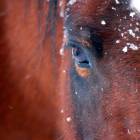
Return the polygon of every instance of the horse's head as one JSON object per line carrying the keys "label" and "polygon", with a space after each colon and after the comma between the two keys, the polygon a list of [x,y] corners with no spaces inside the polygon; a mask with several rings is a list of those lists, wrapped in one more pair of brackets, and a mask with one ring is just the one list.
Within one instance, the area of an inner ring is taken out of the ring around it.
{"label": "horse's head", "polygon": [[[23,140],[27,139],[40,140],[129,140],[140,139],[140,76],[139,72],[140,68],[140,14],[132,8],[130,0],[11,0],[0,0],[0,139],[5,140]],[[64,30],[64,38],[63,35],[63,28]]]}
{"label": "horse's head", "polygon": [[[140,21],[139,14],[131,8],[131,4],[130,0],[79,0],[75,1],[70,0],[67,4],[65,11],[65,27],[64,31],[65,39],[65,47],[71,54],[71,56],[66,55],[64,56],[67,67],[67,76],[69,76],[69,100],[71,99],[72,106],[68,107],[74,109],[64,115],[71,117],[69,124],[72,128],[74,136],[81,140],[85,140],[104,139],[109,140],[133,139],[140,139],[140,123],[139,119],[140,107],[139,99],[140,87],[140,76],[139,72],[140,68],[140,30]],[[68,80],[63,80],[65,84]]]}

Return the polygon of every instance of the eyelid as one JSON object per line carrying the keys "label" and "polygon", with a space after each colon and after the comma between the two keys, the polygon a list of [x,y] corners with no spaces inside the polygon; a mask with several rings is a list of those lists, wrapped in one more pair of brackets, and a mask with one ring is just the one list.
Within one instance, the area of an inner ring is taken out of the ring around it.
{"label": "eyelid", "polygon": [[70,44],[69,47],[74,48],[78,48],[76,49],[81,48],[83,47],[79,44],[78,43],[74,44]]}
{"label": "eyelid", "polygon": [[69,48],[84,48],[83,44],[82,46],[81,43],[74,41],[69,41],[66,47]]}

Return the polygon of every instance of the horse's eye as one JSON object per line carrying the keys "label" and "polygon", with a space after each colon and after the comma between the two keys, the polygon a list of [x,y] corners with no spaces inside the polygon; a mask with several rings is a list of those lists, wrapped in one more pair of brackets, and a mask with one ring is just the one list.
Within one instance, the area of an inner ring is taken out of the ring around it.
{"label": "horse's eye", "polygon": [[90,61],[87,54],[86,50],[83,49],[85,48],[79,47],[73,47],[72,50],[72,54],[74,61],[75,65],[82,68],[90,68],[91,66]]}

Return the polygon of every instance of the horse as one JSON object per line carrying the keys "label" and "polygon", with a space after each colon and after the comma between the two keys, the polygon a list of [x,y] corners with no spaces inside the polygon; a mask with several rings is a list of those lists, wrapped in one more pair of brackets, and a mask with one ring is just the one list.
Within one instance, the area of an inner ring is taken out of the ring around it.
{"label": "horse", "polygon": [[24,1],[13,0],[12,3],[8,0],[0,0],[0,7],[0,71],[0,139],[5,140],[82,140],[140,140],[140,104],[139,100],[140,86],[140,76],[139,72],[140,66],[140,18],[139,13],[131,6],[132,0],[39,0],[22,0]]}

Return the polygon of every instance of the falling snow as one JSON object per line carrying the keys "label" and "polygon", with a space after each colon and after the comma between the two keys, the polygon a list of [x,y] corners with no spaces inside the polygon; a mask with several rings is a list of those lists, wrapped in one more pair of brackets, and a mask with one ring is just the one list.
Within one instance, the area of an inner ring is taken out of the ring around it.
{"label": "falling snow", "polygon": [[135,37],[136,36],[132,29],[129,29],[128,31],[131,36]]}
{"label": "falling snow", "polygon": [[64,18],[64,13],[63,4],[63,0],[62,0],[59,2],[60,12],[60,17]]}
{"label": "falling snow", "polygon": [[63,73],[66,73],[66,70],[63,70]]}
{"label": "falling snow", "polygon": [[120,4],[119,0],[115,0],[116,4]]}
{"label": "falling snow", "polygon": [[130,12],[129,16],[130,14],[130,17],[133,17],[137,14],[134,12]]}
{"label": "falling snow", "polygon": [[132,43],[128,43],[126,44],[130,47],[129,48],[135,51],[137,51],[139,49],[138,46],[137,46]]}
{"label": "falling snow", "polygon": [[140,48],[139,47],[132,43],[127,43],[126,45],[122,50],[125,54],[128,50],[129,49],[134,50],[132,51],[136,51]]}
{"label": "falling snow", "polygon": [[111,7],[113,8],[111,9],[116,11],[116,8],[115,7]]}
{"label": "falling snow", "polygon": [[83,30],[83,27],[81,25],[80,30]]}
{"label": "falling snow", "polygon": [[130,7],[138,12],[140,12],[140,0],[131,0],[131,2]]}
{"label": "falling snow", "polygon": [[127,131],[129,135],[131,134],[130,130],[128,129]]}
{"label": "falling snow", "polygon": [[64,110],[62,108],[60,112],[63,113],[64,113]]}
{"label": "falling snow", "polygon": [[101,91],[104,92],[104,88],[101,88]]}
{"label": "falling snow", "polygon": [[121,50],[125,53],[128,51],[128,47],[126,46]]}
{"label": "falling snow", "polygon": [[120,40],[116,40],[116,44],[120,43]]}
{"label": "falling snow", "polygon": [[62,47],[59,51],[60,55],[63,56],[64,54],[64,47]]}
{"label": "falling snow", "polygon": [[71,117],[67,117],[66,120],[68,122],[70,122],[72,120]]}
{"label": "falling snow", "polygon": [[101,23],[102,25],[106,25],[106,21],[104,20],[102,20]]}
{"label": "falling snow", "polygon": [[134,31],[137,32],[139,32],[139,28],[137,26]]}
{"label": "falling snow", "polygon": [[70,0],[68,4],[70,5],[74,5],[72,4],[76,3],[77,0]]}
{"label": "falling snow", "polygon": [[121,33],[121,36],[124,37],[124,33]]}

